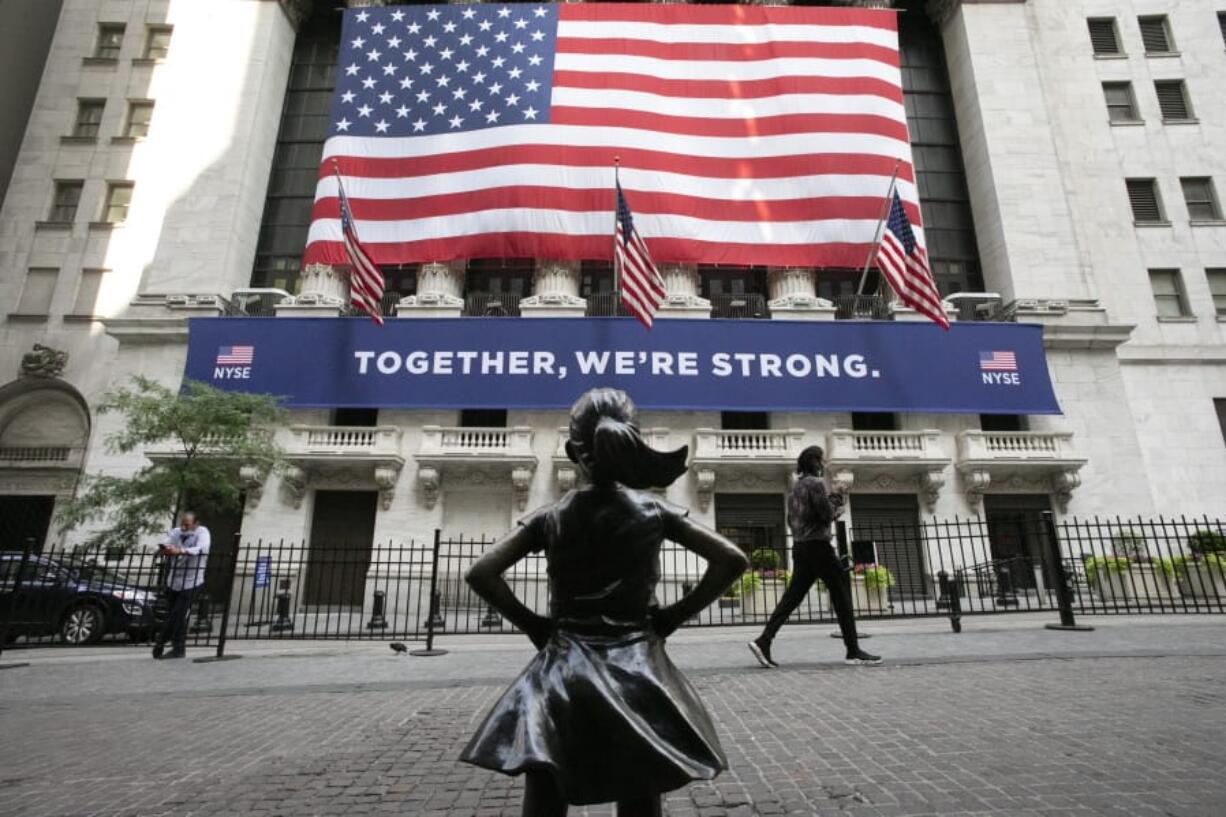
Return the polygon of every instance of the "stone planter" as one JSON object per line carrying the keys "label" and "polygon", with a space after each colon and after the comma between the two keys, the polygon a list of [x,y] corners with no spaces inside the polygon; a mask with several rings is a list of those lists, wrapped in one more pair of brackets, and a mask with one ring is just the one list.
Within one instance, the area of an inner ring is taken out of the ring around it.
{"label": "stone planter", "polygon": [[1179,597],[1179,592],[1173,580],[1167,576],[1160,565],[1145,563],[1135,563],[1130,567],[1127,579],[1129,597],[1138,602],[1157,602],[1170,601]]}
{"label": "stone planter", "polygon": [[785,589],[785,583],[780,579],[762,579],[760,586],[745,598],[744,612],[747,616],[767,617],[775,608]]}
{"label": "stone planter", "polygon": [[888,595],[888,587],[877,587],[869,589],[864,578],[860,576],[853,576],[851,583],[853,606],[857,613],[878,613],[883,612],[889,608]]}
{"label": "stone planter", "polygon": [[1129,573],[1112,571],[1102,568],[1097,573],[1092,583],[1093,590],[1102,602],[1125,601],[1129,595],[1130,578]]}
{"label": "stone planter", "polygon": [[1226,601],[1226,570],[1216,564],[1194,561],[1186,561],[1176,570],[1178,587],[1181,594],[1190,598],[1209,601]]}

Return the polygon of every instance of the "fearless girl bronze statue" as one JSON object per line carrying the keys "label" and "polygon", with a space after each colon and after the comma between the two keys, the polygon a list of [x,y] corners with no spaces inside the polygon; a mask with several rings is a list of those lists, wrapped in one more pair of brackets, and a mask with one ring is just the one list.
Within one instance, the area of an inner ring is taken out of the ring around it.
{"label": "fearless girl bronze statue", "polygon": [[[687,511],[664,501],[645,489],[667,487],[685,472],[687,449],[659,453],[641,439],[632,402],[621,390],[595,389],[582,396],[572,408],[566,454],[586,472],[587,484],[529,515],[470,569],[467,579],[473,590],[525,633],[540,651],[492,708],[462,754],[463,761],[510,775],[526,774],[524,817],[564,817],[570,805],[616,802],[619,817],[655,817],[661,814],[661,794],[718,775],[727,765],[712,722],[698,695],[665,653],[665,641],[682,623],[715,601],[749,565],[745,555],[730,541],[689,519]],[[707,570],[697,586],[677,602],[661,608],[654,594],[660,575],[659,546],[667,538],[707,560]],[[501,574],[534,551],[545,553],[551,597],[549,617],[538,615],[517,599]]]}

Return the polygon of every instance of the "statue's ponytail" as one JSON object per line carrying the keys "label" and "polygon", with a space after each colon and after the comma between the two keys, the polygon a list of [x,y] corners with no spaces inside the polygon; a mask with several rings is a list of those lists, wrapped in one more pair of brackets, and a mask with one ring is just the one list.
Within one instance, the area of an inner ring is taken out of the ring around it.
{"label": "statue's ponytail", "polygon": [[595,389],[582,396],[572,408],[568,452],[571,459],[584,466],[595,483],[617,482],[636,489],[667,487],[685,472],[688,447],[669,452],[660,452],[649,446],[642,438],[634,418],[635,408],[624,392],[611,389]]}

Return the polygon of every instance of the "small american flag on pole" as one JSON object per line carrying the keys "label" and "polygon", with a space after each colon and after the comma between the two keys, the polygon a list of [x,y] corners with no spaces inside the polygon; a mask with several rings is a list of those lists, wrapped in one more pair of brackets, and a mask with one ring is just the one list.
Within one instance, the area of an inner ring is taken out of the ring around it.
{"label": "small american flag on pole", "polygon": [[655,315],[666,294],[662,279],[645,245],[634,226],[632,215],[619,182],[616,182],[617,204],[614,244],[614,271],[620,294],[620,298],[630,312],[648,329],[652,327]]}
{"label": "small american flag on pole", "polygon": [[918,243],[898,192],[893,189],[890,209],[876,254],[878,268],[902,302],[947,330],[949,325],[941,297],[931,274],[926,253]]}
{"label": "small american flag on pole", "polygon": [[351,214],[349,203],[342,184],[339,168],[334,165],[344,247],[349,262],[352,268],[350,279],[350,299],[353,306],[370,316],[376,324],[383,326],[382,309],[382,299],[385,288],[385,279],[380,269],[371,259],[359,241]]}

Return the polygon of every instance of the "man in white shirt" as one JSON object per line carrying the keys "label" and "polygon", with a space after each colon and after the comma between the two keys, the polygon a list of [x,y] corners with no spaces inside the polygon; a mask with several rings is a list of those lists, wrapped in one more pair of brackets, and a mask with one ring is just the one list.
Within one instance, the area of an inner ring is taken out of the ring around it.
{"label": "man in white shirt", "polygon": [[[195,512],[187,511],[182,514],[179,527],[173,528],[160,546],[160,551],[167,557],[166,590],[170,607],[169,615],[157,637],[153,649],[153,657],[157,659],[185,658],[188,615],[195,590],[204,584],[207,558],[211,542],[209,530],[198,522]],[[166,641],[172,642],[172,652],[164,653]]]}

